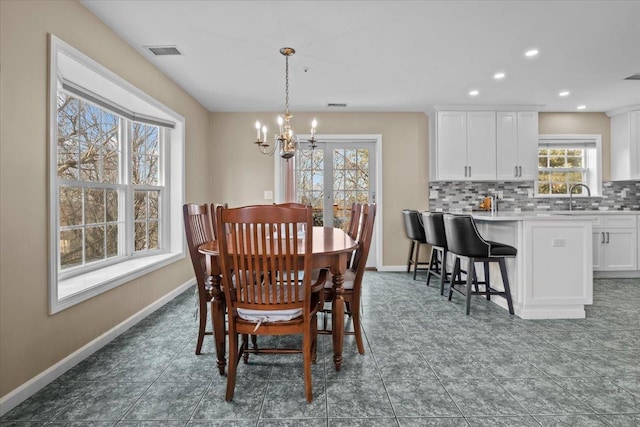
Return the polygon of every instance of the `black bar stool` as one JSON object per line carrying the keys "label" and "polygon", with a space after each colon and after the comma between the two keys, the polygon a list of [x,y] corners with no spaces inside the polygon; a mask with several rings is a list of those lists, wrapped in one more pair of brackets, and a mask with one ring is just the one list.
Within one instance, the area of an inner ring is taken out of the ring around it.
{"label": "black bar stool", "polygon": [[[419,257],[420,245],[428,243],[426,241],[425,232],[420,217],[420,212],[416,210],[405,209],[402,211],[406,235],[411,240],[411,244],[407,264],[407,272],[411,271],[411,265],[414,265],[414,279],[415,281],[418,269],[423,270],[427,270],[427,268],[419,268],[419,265],[427,265],[429,262],[420,262]],[[415,255],[414,252],[414,247],[415,249]]]}
{"label": "black bar stool", "polygon": [[[448,298],[450,301],[454,290],[466,295],[466,314],[470,314],[470,307],[471,295],[485,295],[488,301],[491,295],[499,295],[506,298],[510,315],[514,313],[505,261],[505,257],[515,257],[517,253],[516,248],[505,244],[484,240],[479,233],[472,217],[468,215],[460,215],[444,214],[445,233],[449,252],[455,256],[455,260],[449,290]],[[489,277],[489,265],[493,262],[498,262],[504,287],[504,292],[491,287]],[[475,274],[475,262],[483,262],[485,282],[478,282]],[[466,283],[461,280],[460,256],[468,258]],[[460,285],[464,283],[464,291],[455,288],[456,285]],[[479,290],[478,284],[484,284],[484,291]],[[471,288],[475,284],[475,291]]]}
{"label": "black bar stool", "polygon": [[431,245],[431,253],[428,270],[426,285],[429,286],[431,275],[440,279],[440,294],[444,296],[444,291],[445,283],[448,279],[448,274],[446,270],[446,263],[448,250],[443,219],[444,214],[437,212],[423,212],[422,215],[425,234],[427,244]]}

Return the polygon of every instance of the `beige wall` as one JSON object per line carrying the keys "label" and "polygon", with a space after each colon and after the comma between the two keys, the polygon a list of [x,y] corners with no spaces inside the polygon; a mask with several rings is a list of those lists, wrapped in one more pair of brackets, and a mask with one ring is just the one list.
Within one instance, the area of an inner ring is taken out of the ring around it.
{"label": "beige wall", "polygon": [[[294,112],[293,129],[305,129],[314,117],[319,121],[318,134],[382,134],[382,182],[383,200],[380,218],[382,226],[382,266],[396,266],[405,264],[409,245],[404,233],[401,215],[402,208],[426,210],[428,206],[428,116],[422,113],[298,113]],[[227,202],[231,206],[265,202],[263,196],[263,190],[274,190],[274,159],[258,153],[257,147],[251,142],[255,140],[254,122],[258,120],[275,130],[277,113],[211,113],[212,183],[214,199],[219,202]]]}
{"label": "beige wall", "polygon": [[539,113],[539,134],[600,134],[602,137],[602,181],[610,181],[610,118],[604,113]]}
{"label": "beige wall", "polygon": [[48,315],[47,254],[47,185],[48,180],[47,169],[47,32],[54,34],[180,114],[186,118],[186,198],[194,200],[207,200],[211,190],[206,184],[209,178],[208,112],[76,1],[24,1],[0,0],[0,137],[0,397],[5,395],[191,278],[194,274],[187,258],[52,316]]}

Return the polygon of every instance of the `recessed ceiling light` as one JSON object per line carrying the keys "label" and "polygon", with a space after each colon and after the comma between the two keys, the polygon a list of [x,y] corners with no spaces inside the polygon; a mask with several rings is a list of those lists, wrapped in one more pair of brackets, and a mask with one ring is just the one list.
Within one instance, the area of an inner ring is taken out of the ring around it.
{"label": "recessed ceiling light", "polygon": [[494,79],[499,80],[504,78],[505,77],[505,73],[503,72],[499,72],[495,74],[494,75]]}
{"label": "recessed ceiling light", "polygon": [[581,105],[577,106],[577,108],[578,110],[582,110],[586,109],[586,106],[584,105]]}
{"label": "recessed ceiling light", "polygon": [[565,97],[569,95],[571,93],[568,91],[562,91],[558,93],[558,96],[563,97]]}
{"label": "recessed ceiling light", "polygon": [[539,51],[536,49],[531,49],[525,52],[525,56],[529,57],[533,57],[537,55],[538,55]]}
{"label": "recessed ceiling light", "polygon": [[470,96],[475,96],[479,95],[479,91],[477,90],[471,90],[469,93]]}

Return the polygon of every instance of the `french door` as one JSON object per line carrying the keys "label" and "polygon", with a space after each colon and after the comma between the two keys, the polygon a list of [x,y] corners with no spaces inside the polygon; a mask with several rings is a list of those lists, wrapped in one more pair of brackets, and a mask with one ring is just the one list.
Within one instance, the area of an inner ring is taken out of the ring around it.
{"label": "french door", "polygon": [[[349,227],[352,203],[372,203],[376,201],[375,189],[376,151],[375,142],[338,141],[320,142],[317,147],[311,151],[296,153],[294,169],[296,201],[311,204],[314,210],[314,225],[340,228],[346,231]],[[375,254],[373,246],[370,253]]]}

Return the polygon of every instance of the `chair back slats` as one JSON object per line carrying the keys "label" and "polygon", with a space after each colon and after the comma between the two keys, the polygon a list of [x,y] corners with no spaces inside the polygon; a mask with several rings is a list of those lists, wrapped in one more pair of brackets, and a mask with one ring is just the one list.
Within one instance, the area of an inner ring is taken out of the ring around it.
{"label": "chair back slats", "polygon": [[[312,210],[310,206],[301,207],[272,206],[253,206],[231,209],[219,208],[216,213],[218,226],[228,228],[228,233],[219,240],[223,277],[231,277],[231,271],[235,272],[235,281],[232,299],[234,307],[238,308],[258,310],[272,310],[306,308],[305,313],[309,312],[312,242]],[[306,231],[304,238],[298,236],[298,231],[304,226]],[[225,286],[225,293],[231,291],[230,286]]]}
{"label": "chair back slats", "polygon": [[198,247],[207,242],[215,240],[213,230],[213,225],[209,209],[206,204],[201,205],[190,203],[183,205],[183,214],[187,244],[195,274],[197,282],[204,284],[206,272],[206,260],[205,255],[198,253]]}
{"label": "chair back slats", "polygon": [[352,203],[351,211],[351,215],[349,227],[347,233],[353,240],[357,239],[359,229],[360,217],[362,206],[360,203]]}
{"label": "chair back slats", "polygon": [[361,207],[361,225],[359,233],[359,245],[355,252],[353,261],[350,269],[356,273],[355,281],[356,283],[361,282],[362,276],[364,272],[373,236],[376,211],[376,204],[363,204]]}

